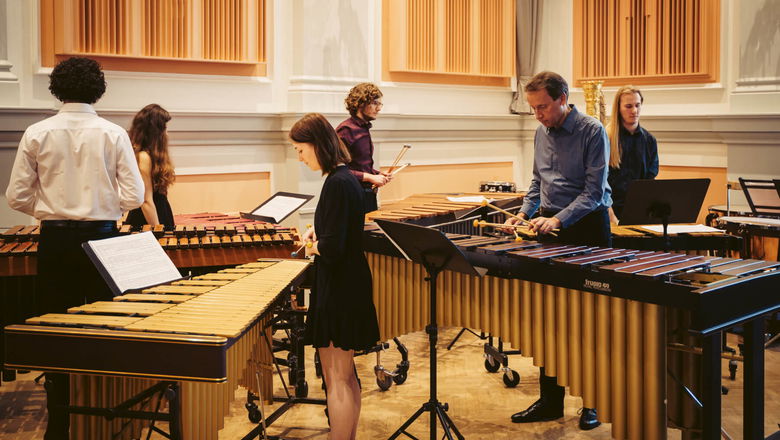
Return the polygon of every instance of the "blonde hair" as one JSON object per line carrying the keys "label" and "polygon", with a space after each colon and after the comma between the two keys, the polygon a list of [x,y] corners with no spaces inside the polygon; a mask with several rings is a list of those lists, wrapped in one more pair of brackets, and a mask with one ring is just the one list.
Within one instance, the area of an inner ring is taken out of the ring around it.
{"label": "blonde hair", "polygon": [[609,122],[606,127],[606,129],[610,144],[610,151],[609,168],[619,168],[622,151],[619,138],[620,127],[624,124],[620,112],[620,103],[622,95],[638,94],[640,97],[640,103],[643,103],[643,96],[640,90],[634,86],[630,85],[626,85],[617,90],[612,107],[612,114]]}

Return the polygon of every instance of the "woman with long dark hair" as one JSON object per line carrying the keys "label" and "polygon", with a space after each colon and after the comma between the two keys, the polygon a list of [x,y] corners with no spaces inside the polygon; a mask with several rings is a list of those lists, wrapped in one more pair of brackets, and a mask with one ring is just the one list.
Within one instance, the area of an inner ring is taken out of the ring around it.
{"label": "woman with long dark hair", "polygon": [[326,176],[315,212],[314,227],[304,234],[304,240],[313,242],[306,255],[314,255],[315,277],[306,324],[305,340],[318,350],[327,390],[328,411],[331,429],[331,439],[340,440],[355,439],[361,404],[361,397],[353,358],[355,350],[368,349],[379,340],[378,324],[372,296],[372,282],[370,270],[363,251],[362,240],[364,221],[364,192],[359,182],[346,166],[350,159],[349,153],[331,125],[321,114],[311,113],[302,117],[290,130],[289,137],[298,154],[298,158],[314,171],[320,171]]}
{"label": "woman with long dark hair", "polygon": [[167,229],[172,229],[174,225],[173,213],[167,197],[168,188],[172,185],[175,179],[174,169],[168,153],[167,123],[171,118],[170,114],[158,104],[149,104],[139,111],[134,118],[129,133],[139,167],[145,186],[144,202],[141,207],[130,211],[125,222],[135,227],[139,227],[145,224],[152,225],[162,224]]}

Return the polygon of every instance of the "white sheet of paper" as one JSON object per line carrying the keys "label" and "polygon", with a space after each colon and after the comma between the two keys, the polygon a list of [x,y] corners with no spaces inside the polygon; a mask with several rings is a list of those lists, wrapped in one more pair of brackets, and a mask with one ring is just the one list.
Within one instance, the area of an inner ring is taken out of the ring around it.
{"label": "white sheet of paper", "polygon": [[780,227],[780,219],[764,218],[755,217],[733,216],[724,216],[718,218],[718,221],[724,222],[739,223],[749,224],[763,226],[771,226]]}
{"label": "white sheet of paper", "polygon": [[90,240],[88,244],[118,287],[121,292],[160,284],[182,278],[180,273],[154,236],[152,232],[140,233],[100,240]]}
{"label": "white sheet of paper", "polygon": [[[668,234],[689,233],[722,233],[723,230],[699,224],[693,225],[684,225],[672,224],[667,227]],[[663,233],[663,225],[642,225],[643,228],[659,233]]]}
{"label": "white sheet of paper", "polygon": [[307,202],[307,199],[298,198],[286,196],[276,196],[268,202],[251,213],[255,215],[272,218],[277,222],[281,219],[285,218],[288,214],[294,211]]}
{"label": "white sheet of paper", "polygon": [[483,200],[487,200],[488,203],[493,203],[495,199],[487,199],[483,196],[465,196],[455,197],[449,196],[446,198],[450,201],[454,202],[477,203],[482,203]]}

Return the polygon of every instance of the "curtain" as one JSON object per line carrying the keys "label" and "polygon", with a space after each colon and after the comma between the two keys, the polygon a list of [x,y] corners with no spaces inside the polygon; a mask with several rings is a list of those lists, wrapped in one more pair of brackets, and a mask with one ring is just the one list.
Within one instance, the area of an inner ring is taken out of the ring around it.
{"label": "curtain", "polygon": [[509,109],[511,113],[532,113],[525,99],[522,86],[534,75],[536,67],[536,53],[539,29],[541,18],[541,0],[516,0],[516,64],[517,90],[513,95]]}

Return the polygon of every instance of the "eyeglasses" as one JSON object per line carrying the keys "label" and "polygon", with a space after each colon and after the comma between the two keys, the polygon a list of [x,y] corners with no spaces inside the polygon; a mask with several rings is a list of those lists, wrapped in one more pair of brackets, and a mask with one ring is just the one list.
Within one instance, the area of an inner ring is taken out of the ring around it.
{"label": "eyeglasses", "polygon": [[383,107],[383,103],[381,101],[377,100],[374,100],[369,103],[375,106],[380,108]]}

